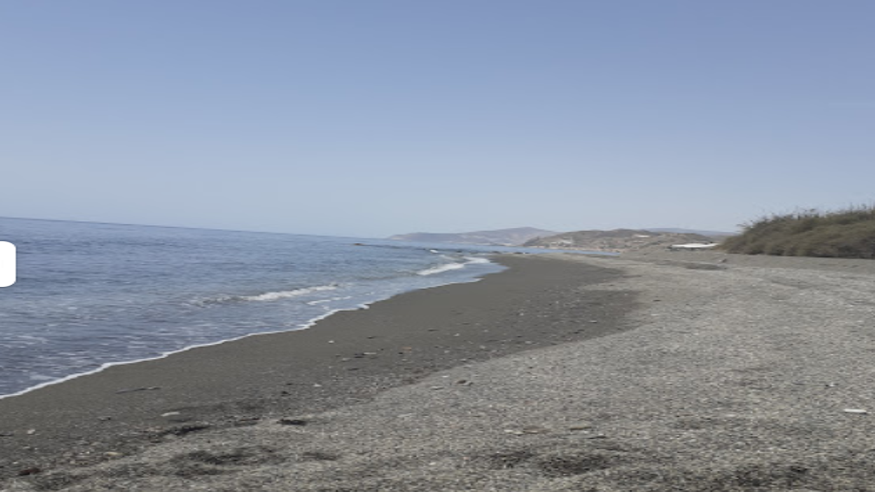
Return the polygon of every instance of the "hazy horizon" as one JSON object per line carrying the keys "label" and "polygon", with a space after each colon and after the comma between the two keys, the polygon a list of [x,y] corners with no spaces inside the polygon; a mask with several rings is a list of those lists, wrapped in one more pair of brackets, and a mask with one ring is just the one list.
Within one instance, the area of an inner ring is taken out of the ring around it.
{"label": "hazy horizon", "polygon": [[316,2],[266,0],[255,4],[225,0],[133,3],[90,0],[82,2],[8,2],[0,7],[0,55],[7,75],[0,80],[4,103],[0,127],[7,139],[0,150],[5,169],[0,215],[12,217],[375,238],[411,232],[467,232],[528,226],[558,231],[660,227],[731,232],[759,216],[808,208],[832,209],[873,202],[875,143],[868,132],[875,120],[875,69],[865,62],[875,45],[874,3],[858,0],[832,4],[811,0],[740,1],[728,3],[559,0],[547,3],[513,0],[410,2],[395,0]]}
{"label": "hazy horizon", "polygon": [[[211,230],[233,232],[246,232],[276,234],[306,235],[360,239],[388,239],[392,236],[408,234],[424,233],[445,234],[452,234],[478,232],[488,232],[496,230],[514,229],[532,227],[536,229],[544,229],[539,227],[526,225],[511,228],[449,231],[428,231],[424,230],[410,231],[401,231],[383,236],[356,236],[332,234],[312,234],[289,231],[238,229],[169,225],[116,222],[90,221],[45,218],[0,216],[0,219],[45,221],[56,222],[79,222],[87,224],[100,224],[126,226],[169,228]],[[651,227],[633,228],[645,230],[675,229],[675,228],[658,226],[660,227]],[[739,231],[696,230],[705,232],[718,233],[730,233]],[[566,231],[551,231],[558,233],[575,232],[585,229],[574,229]],[[617,227],[616,229],[634,229],[627,227]]]}

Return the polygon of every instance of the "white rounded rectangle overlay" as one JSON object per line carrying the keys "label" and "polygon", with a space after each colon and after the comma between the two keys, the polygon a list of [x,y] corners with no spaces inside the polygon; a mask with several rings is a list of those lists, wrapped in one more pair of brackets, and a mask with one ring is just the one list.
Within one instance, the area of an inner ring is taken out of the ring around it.
{"label": "white rounded rectangle overlay", "polygon": [[12,243],[4,241],[0,241],[0,287],[8,287],[14,284],[16,280],[16,247]]}

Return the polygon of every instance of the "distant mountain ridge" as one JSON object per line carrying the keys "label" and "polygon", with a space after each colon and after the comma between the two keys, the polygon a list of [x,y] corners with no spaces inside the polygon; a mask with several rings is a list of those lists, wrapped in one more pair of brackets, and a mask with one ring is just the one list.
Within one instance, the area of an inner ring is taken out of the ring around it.
{"label": "distant mountain ridge", "polygon": [[526,242],[522,246],[556,249],[573,249],[608,252],[623,252],[682,243],[708,243],[713,242],[713,238],[701,234],[668,232],[656,232],[649,230],[618,229],[609,231],[597,230],[577,231],[557,234],[552,236],[536,238]]}
{"label": "distant mountain ridge", "polygon": [[502,246],[517,246],[543,236],[551,236],[559,234],[555,231],[551,231],[530,227],[517,228],[461,233],[430,233],[422,232],[394,235],[388,238],[391,240],[425,242],[468,244]]}
{"label": "distant mountain ridge", "polygon": [[735,232],[690,229],[678,228],[647,228],[646,230],[654,232],[688,233],[697,234],[712,237],[725,237],[735,235]]}

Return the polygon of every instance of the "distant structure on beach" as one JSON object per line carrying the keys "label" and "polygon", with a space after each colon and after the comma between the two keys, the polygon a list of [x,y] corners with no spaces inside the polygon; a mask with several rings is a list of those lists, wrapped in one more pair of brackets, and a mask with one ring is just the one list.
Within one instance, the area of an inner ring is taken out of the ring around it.
{"label": "distant structure on beach", "polygon": [[559,234],[555,231],[551,231],[529,227],[459,233],[427,233],[423,232],[395,235],[390,237],[390,240],[442,243],[466,244],[500,246],[517,246],[542,236],[551,236]]}
{"label": "distant structure on beach", "polygon": [[525,242],[522,246],[529,247],[560,249],[574,249],[620,253],[656,247],[668,247],[675,244],[686,243],[714,243],[714,237],[694,233],[672,232],[664,232],[645,230],[617,229],[608,231],[600,230],[591,230],[562,233],[551,236],[538,238]]}

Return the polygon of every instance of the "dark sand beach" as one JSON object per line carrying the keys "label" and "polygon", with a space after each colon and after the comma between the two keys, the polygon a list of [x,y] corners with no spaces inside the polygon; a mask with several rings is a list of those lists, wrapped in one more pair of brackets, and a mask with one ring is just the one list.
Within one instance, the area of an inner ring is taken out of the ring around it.
{"label": "dark sand beach", "polygon": [[4,480],[27,472],[44,476],[54,469],[72,464],[79,467],[134,453],[153,444],[184,435],[250,425],[364,402],[385,389],[415,382],[436,371],[545,346],[604,335],[623,328],[623,314],[634,302],[631,295],[620,297],[605,293],[579,297],[574,290],[620,277],[617,270],[549,259],[506,256],[499,261],[512,268],[473,283],[451,285],[407,293],[372,305],[369,309],[336,313],[308,330],[255,336],[218,345],[193,349],[162,359],[122,365],[0,401],[0,471]]}
{"label": "dark sand beach", "polygon": [[783,259],[704,253],[654,253],[611,258],[560,255],[547,257],[501,257],[509,270],[473,283],[412,292],[373,305],[371,309],[334,315],[308,331],[260,336],[177,354],[166,359],[117,367],[0,402],[0,453],[3,490],[404,491],[875,491],[875,391],[871,388],[875,369],[875,262],[860,260]]}

